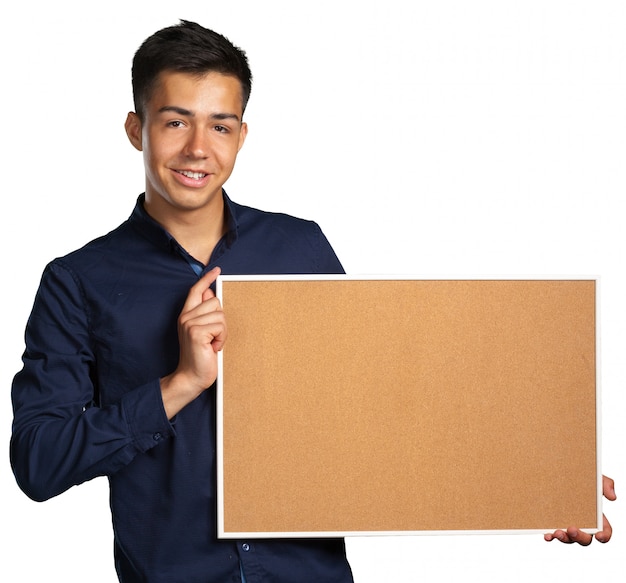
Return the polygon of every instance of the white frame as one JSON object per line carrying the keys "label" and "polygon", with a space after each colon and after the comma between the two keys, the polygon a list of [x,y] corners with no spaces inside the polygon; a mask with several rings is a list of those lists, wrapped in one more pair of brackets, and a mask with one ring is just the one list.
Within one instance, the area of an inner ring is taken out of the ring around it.
{"label": "white frame", "polygon": [[[394,281],[398,280],[433,281],[525,281],[556,281],[561,280],[594,281],[596,294],[596,421],[597,523],[596,529],[581,529],[587,533],[594,534],[602,529],[603,518],[602,499],[601,441],[601,380],[600,376],[601,364],[600,339],[600,276],[526,276],[470,277],[466,276],[448,277],[363,275],[304,274],[289,274],[285,275],[219,275],[216,282],[216,297],[223,303],[222,281],[324,281],[328,280],[347,281]],[[256,538],[318,538],[341,537],[385,536],[448,535],[479,535],[544,534],[545,530],[529,529],[481,530],[433,530],[369,531],[255,532],[226,532],[224,526],[224,476],[223,467],[224,457],[223,444],[224,432],[222,411],[224,391],[223,382],[223,354],[218,352],[218,362],[216,424],[217,458],[218,538],[229,539]]]}

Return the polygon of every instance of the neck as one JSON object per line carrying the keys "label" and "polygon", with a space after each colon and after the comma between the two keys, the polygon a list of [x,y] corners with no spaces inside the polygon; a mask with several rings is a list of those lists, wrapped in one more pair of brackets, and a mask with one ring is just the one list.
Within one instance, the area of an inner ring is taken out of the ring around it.
{"label": "neck", "polygon": [[218,196],[213,204],[202,208],[189,210],[185,209],[175,209],[168,205],[166,209],[159,202],[160,197],[147,198],[144,204],[146,212],[164,228],[194,258],[206,265],[209,263],[213,250],[226,231],[226,222],[224,216],[224,205],[223,196]]}

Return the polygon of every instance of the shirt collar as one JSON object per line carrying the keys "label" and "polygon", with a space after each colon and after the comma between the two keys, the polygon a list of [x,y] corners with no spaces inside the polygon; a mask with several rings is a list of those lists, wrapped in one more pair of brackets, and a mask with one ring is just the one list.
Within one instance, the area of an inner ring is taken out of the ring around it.
{"label": "shirt collar", "polygon": [[[147,213],[144,207],[145,193],[142,193],[138,198],[134,209],[129,219],[130,224],[156,246],[169,250],[175,249],[178,251],[181,247],[171,234],[167,231]],[[229,249],[238,237],[238,229],[237,210],[236,206],[229,198],[224,190],[222,191],[224,201],[225,217],[227,228],[224,240]]]}

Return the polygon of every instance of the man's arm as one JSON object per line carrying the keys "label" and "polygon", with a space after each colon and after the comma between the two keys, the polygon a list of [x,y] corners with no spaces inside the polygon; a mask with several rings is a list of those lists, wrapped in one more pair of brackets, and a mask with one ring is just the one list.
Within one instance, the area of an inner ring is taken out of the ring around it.
{"label": "man's arm", "polygon": [[[553,533],[549,533],[544,536],[544,539],[549,542],[555,539],[568,544],[577,543],[583,546],[587,546],[593,541],[594,535],[586,533],[577,528],[572,526],[565,531],[559,529]],[[595,539],[604,544],[609,541],[612,535],[612,527],[604,514],[603,517],[603,526],[602,530],[595,533]],[[614,481],[606,476],[603,476],[603,494],[605,498],[612,501],[616,500]]]}
{"label": "man's arm", "polygon": [[200,337],[199,350],[181,349],[181,363],[170,379],[172,386],[163,392],[160,380],[156,378],[139,387],[130,387],[117,402],[100,407],[97,396],[100,388],[94,385],[98,363],[95,354],[94,339],[84,295],[76,277],[59,262],[48,267],[44,275],[27,328],[23,370],[15,376],[12,392],[14,415],[10,452],[12,467],[19,486],[32,499],[42,501],[57,495],[73,486],[101,475],[112,475],[131,461],[137,454],[147,451],[175,432],[168,419],[198,394],[200,379],[188,381],[201,370],[196,365],[202,354],[209,352],[199,331],[206,330],[203,319],[221,320],[210,325],[210,359],[204,372],[205,388],[211,386],[216,376],[215,350],[219,350],[226,335],[219,303],[207,288],[218,275],[215,271],[199,281],[189,293],[179,324],[184,332],[182,336],[185,346],[197,344],[185,338]]}
{"label": "man's arm", "polygon": [[131,461],[137,454],[156,445],[155,434],[170,435],[174,433],[163,409],[158,378],[142,386],[130,387],[118,402],[100,406],[96,382],[98,366],[102,366],[95,357],[97,338],[90,326],[90,314],[84,292],[75,274],[60,261],[46,267],[26,329],[26,348],[23,358],[24,367],[15,377],[12,390],[14,416],[10,450],[11,462],[18,484],[29,497],[39,501],[53,497],[73,486],[98,476],[112,474]]}

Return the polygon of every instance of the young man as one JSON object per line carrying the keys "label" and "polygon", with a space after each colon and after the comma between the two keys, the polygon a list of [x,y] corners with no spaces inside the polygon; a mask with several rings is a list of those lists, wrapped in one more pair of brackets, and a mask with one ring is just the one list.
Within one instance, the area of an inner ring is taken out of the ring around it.
{"label": "young man", "polygon": [[[216,354],[227,339],[226,319],[211,287],[219,272],[246,274],[313,273],[342,273],[341,265],[317,224],[284,215],[266,213],[233,203],[222,190],[248,133],[242,118],[252,85],[246,55],[219,34],[185,21],[153,34],[139,49],[133,61],[133,85],[136,111],[129,114],[125,126],[130,141],[144,156],[146,187],[129,219],[114,231],[47,265],[28,324],[23,369],[15,378],[13,387],[14,423],[10,457],[19,486],[34,500],[45,500],[96,476],[107,476],[110,483],[117,573],[121,582],[150,582],[265,581],[313,583],[353,581],[342,539],[233,541],[216,539],[215,404]],[[546,537],[589,544],[591,537],[574,529]],[[609,523],[598,539],[610,539]]]}
{"label": "young man", "polygon": [[114,231],[66,257],[55,260],[45,270],[28,325],[23,370],[15,377],[13,389],[14,417],[11,458],[18,484],[32,499],[45,500],[96,476],[106,475],[110,482],[117,574],[122,582],[178,582],[237,581],[352,582],[343,540],[226,541],[216,539],[215,404],[216,355],[227,337],[225,317],[211,287],[221,268],[224,273],[342,273],[342,266],[317,224],[283,215],[266,213],[233,203],[222,190],[246,137],[247,127],[242,118],[251,88],[251,76],[245,54],[220,35],[187,21],[156,33],[142,44],[133,61],[133,85],[136,111],[129,114],[125,126],[130,141],[144,156],[146,185],[129,220]]}

